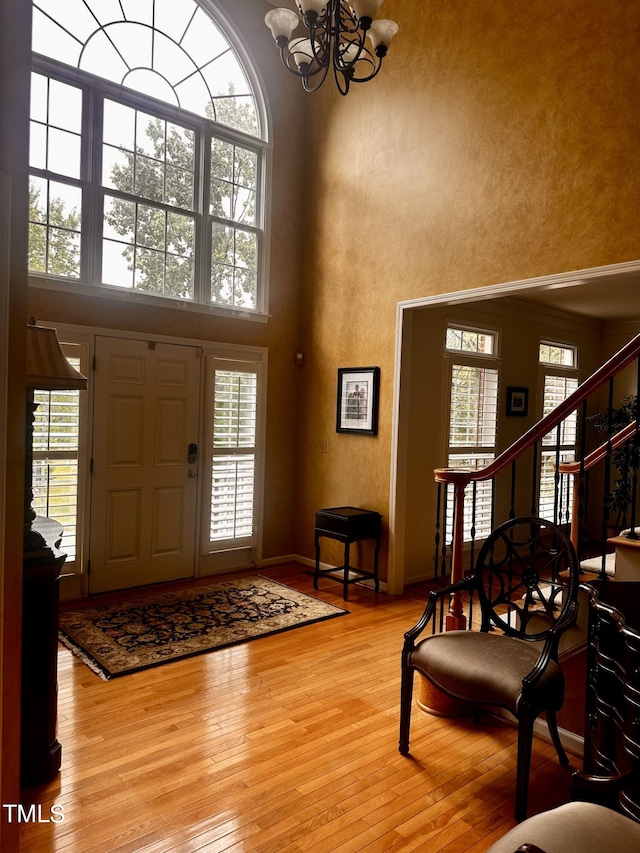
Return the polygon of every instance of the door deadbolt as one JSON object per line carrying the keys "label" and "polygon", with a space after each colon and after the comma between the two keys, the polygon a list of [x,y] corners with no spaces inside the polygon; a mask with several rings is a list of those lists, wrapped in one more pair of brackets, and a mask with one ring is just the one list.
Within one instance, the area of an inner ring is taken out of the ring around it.
{"label": "door deadbolt", "polygon": [[198,451],[197,444],[191,442],[188,447],[188,455],[187,459],[189,464],[195,464],[197,460],[197,455]]}

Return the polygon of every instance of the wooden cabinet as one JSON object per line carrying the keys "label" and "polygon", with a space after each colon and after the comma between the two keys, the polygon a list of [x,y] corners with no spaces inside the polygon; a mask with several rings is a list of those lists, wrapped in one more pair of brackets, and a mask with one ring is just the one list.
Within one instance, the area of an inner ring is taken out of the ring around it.
{"label": "wooden cabinet", "polygon": [[588,635],[584,772],[576,775],[575,779],[578,795],[588,799],[599,799],[640,821],[640,582],[594,581],[588,585],[596,593],[590,598]]}
{"label": "wooden cabinet", "polygon": [[59,550],[63,527],[51,519],[37,517],[32,527],[45,539],[45,546],[37,551],[25,553],[24,561],[22,647],[21,755],[21,787],[49,781],[57,774],[61,765],[61,746],[56,737],[57,721],[57,660],[60,570],[67,556]]}

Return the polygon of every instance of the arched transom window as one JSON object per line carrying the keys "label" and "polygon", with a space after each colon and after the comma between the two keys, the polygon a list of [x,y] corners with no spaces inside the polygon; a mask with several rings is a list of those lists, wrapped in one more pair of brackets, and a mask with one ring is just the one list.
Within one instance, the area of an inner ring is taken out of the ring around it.
{"label": "arched transom window", "polygon": [[264,256],[265,118],[254,77],[244,54],[208,0],[33,0],[33,67],[31,100],[30,273],[64,285],[65,281],[116,291],[170,297],[192,303],[265,313]]}

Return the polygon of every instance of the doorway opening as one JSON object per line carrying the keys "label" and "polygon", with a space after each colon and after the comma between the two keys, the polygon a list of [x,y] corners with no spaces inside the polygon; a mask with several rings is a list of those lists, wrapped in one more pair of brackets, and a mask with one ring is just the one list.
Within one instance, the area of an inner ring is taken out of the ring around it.
{"label": "doorway opening", "polygon": [[[595,368],[640,330],[640,260],[443,294],[399,303],[397,310],[389,518],[390,533],[387,589],[390,594],[400,594],[406,584],[432,577],[434,548],[435,490],[432,468],[445,466],[448,411],[444,338],[447,322],[452,321],[494,326],[509,331],[517,338],[525,319],[535,317],[540,325],[562,330],[561,339],[572,339],[579,335],[589,342],[581,369]],[[503,350],[500,357],[503,369],[508,363],[514,376],[519,370],[519,356],[516,351],[507,353]],[[522,426],[519,418],[512,418],[507,428]]]}

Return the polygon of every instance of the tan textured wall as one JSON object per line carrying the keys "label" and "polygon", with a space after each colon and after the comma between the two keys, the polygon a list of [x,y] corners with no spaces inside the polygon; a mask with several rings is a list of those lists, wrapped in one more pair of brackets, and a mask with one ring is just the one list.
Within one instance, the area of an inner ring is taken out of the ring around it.
{"label": "tan textured wall", "polygon": [[268,557],[290,554],[293,550],[292,525],[296,475],[295,452],[297,437],[297,402],[293,392],[298,378],[293,358],[298,345],[299,315],[299,279],[301,240],[299,208],[302,160],[303,94],[294,79],[284,73],[272,37],[263,20],[270,6],[259,0],[220,0],[230,19],[236,25],[265,85],[265,93],[271,110],[273,155],[272,236],[270,267],[270,320],[265,324],[154,306],[138,306],[120,301],[67,294],[30,288],[29,314],[53,323],[60,322],[147,333],[265,347],[269,350],[265,509],[263,556]]}
{"label": "tan textured wall", "polygon": [[[396,302],[401,300],[639,258],[640,236],[637,225],[640,196],[640,120],[637,66],[640,26],[640,6],[623,0],[534,0],[526,5],[512,0],[436,0],[427,4],[387,0],[380,11],[402,27],[378,78],[340,98],[329,83],[308,102],[310,150],[308,158],[302,339],[307,353],[300,410],[302,420],[297,552],[312,554],[313,512],[318,507],[355,503],[388,513]],[[372,364],[382,366],[379,437],[342,436],[335,433],[336,368]],[[317,453],[318,440],[328,439],[328,454]]]}

